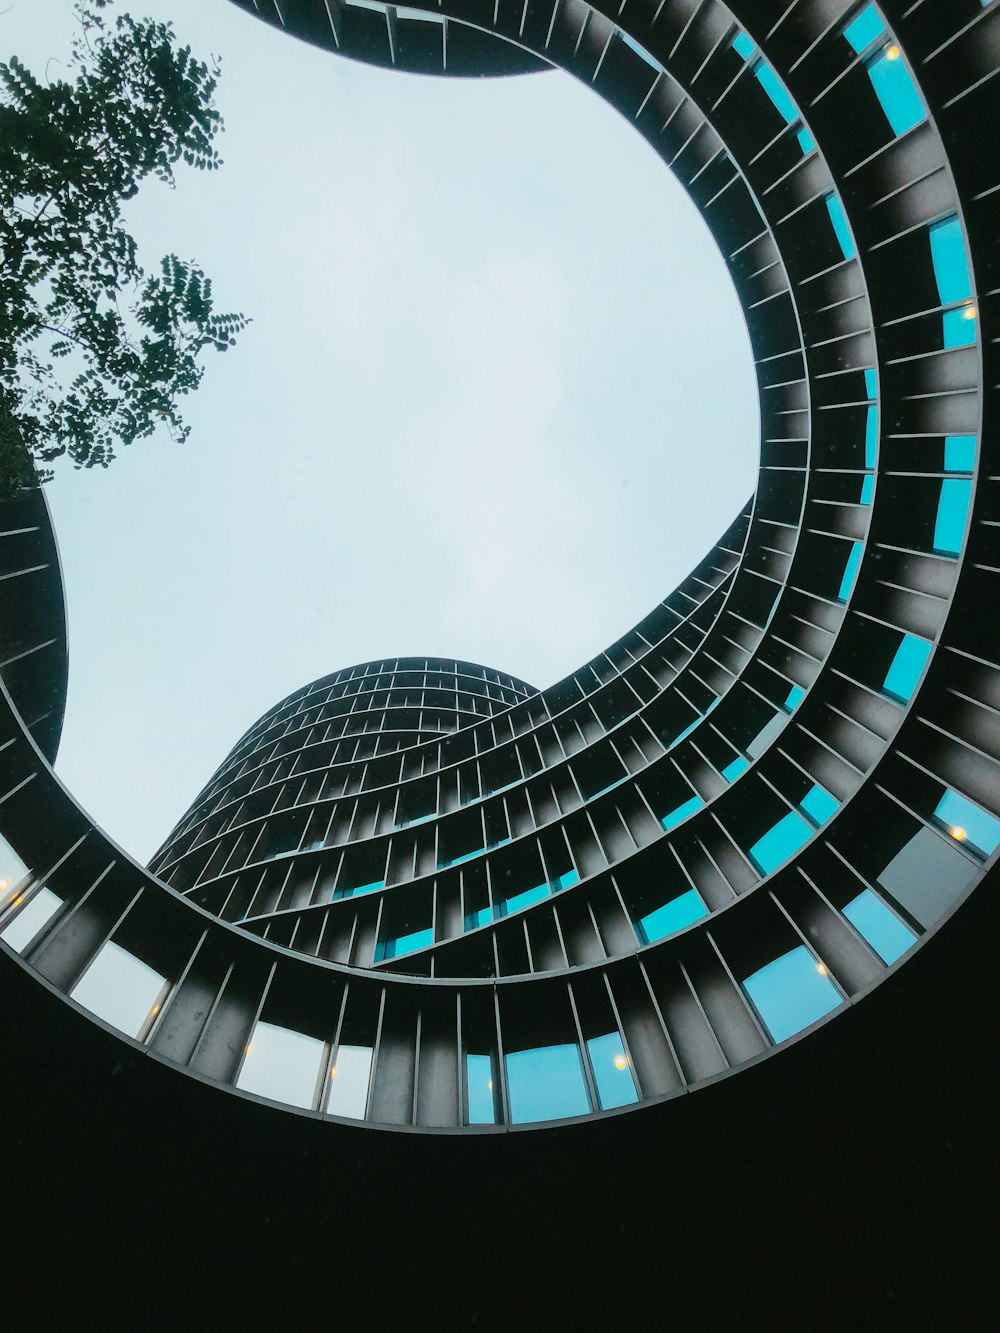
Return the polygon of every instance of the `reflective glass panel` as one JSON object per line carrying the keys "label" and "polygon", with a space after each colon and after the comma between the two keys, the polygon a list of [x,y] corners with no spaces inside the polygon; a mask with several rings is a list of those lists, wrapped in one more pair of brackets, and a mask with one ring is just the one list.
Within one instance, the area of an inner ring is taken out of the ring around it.
{"label": "reflective glass panel", "polygon": [[361,1046],[341,1045],[337,1051],[336,1060],[330,1072],[330,1093],[327,1108],[329,1114],[363,1120],[366,1110],[373,1053],[372,1048]]}
{"label": "reflective glass panel", "polygon": [[786,123],[790,123],[796,119],[798,115],[797,109],[787,90],[771,66],[761,60],[754,69],[755,76],[767,95]]}
{"label": "reflective glass panel", "polygon": [[784,703],[784,707],[789,711],[793,711],[805,696],[805,690],[799,686],[793,686],[789,691]]}
{"label": "reflective glass panel", "polygon": [[822,826],[838,809],[839,802],[820,785],[814,785],[799,803],[801,808],[814,823]]}
{"label": "reflective glass panel", "polygon": [[563,1044],[521,1051],[505,1056],[512,1123],[525,1123],[563,1118],[588,1113],[590,1108],[579,1052],[576,1044]]}
{"label": "reflective glass panel", "polygon": [[854,586],[860,564],[862,552],[862,543],[854,540],[849,553],[838,593],[838,600],[846,602]]}
{"label": "reflective glass panel", "polygon": [[0,836],[0,907],[6,906],[6,901],[19,883],[28,873],[27,866],[14,850],[7,840]]}
{"label": "reflective glass panel", "polygon": [[755,44],[746,32],[740,32],[732,40],[732,46],[741,57],[745,60],[749,58],[754,52],[756,48]]}
{"label": "reflective glass panel", "polygon": [[917,684],[931,651],[931,643],[917,636],[906,634],[903,638],[886,675],[883,685],[885,692],[904,702],[910,699]]}
{"label": "reflective glass panel", "polygon": [[975,467],[976,445],[976,437],[972,435],[962,435],[945,437],[944,464],[945,470],[951,472],[973,472]]}
{"label": "reflective glass panel", "polygon": [[376,960],[381,961],[401,956],[429,946],[433,943],[434,937],[433,927],[428,927],[380,942],[376,954]]}
{"label": "reflective glass panel", "polygon": [[814,828],[796,812],[790,812],[780,820],[749,849],[749,855],[762,874],[768,874],[786,861],[813,836]]}
{"label": "reflective glass panel", "polygon": [[601,1110],[606,1110],[633,1103],[639,1100],[629,1060],[625,1052],[622,1038],[617,1031],[587,1041],[587,1046]]}
{"label": "reflective glass panel", "polygon": [[873,468],[876,462],[878,438],[878,420],[877,407],[873,405],[868,408],[866,416],[865,447],[865,467]]}
{"label": "reflective glass panel", "polygon": [[824,197],[832,226],[838,243],[845,259],[854,257],[856,252],[844,209],[839,197],[832,193]]}
{"label": "reflective glass panel", "polygon": [[704,802],[700,797],[694,796],[661,818],[661,824],[665,830],[671,829],[703,807]]}
{"label": "reflective glass panel", "polygon": [[487,1055],[466,1054],[466,1070],[468,1101],[468,1124],[495,1124],[495,1104],[491,1057]]}
{"label": "reflective glass panel", "polygon": [[892,963],[906,951],[916,938],[912,931],[870,890],[866,889],[843,908],[843,914],[887,965]]}
{"label": "reflective glass panel", "polygon": [[888,47],[872,59],[867,67],[870,80],[894,134],[901,135],[926,118],[926,112],[919,93],[896,45]]}
{"label": "reflective glass panel", "polygon": [[886,26],[872,5],[867,5],[844,30],[844,36],[855,51],[860,54],[886,33]]}
{"label": "reflective glass panel", "polygon": [[131,1036],[138,1036],[152,1014],[165,985],[165,979],[114,942],[108,942],[102,948],[86,971],[70,992],[72,998],[111,1025]]}
{"label": "reflective glass panel", "polygon": [[43,887],[36,892],[29,903],[22,908],[9,922],[0,933],[6,944],[16,952],[20,954],[35,937],[61,906],[63,901],[47,888]]}
{"label": "reflective glass panel", "polygon": [[707,909],[699,894],[692,889],[677,897],[640,919],[636,924],[636,930],[643,943],[652,943],[680,930],[705,916]]}
{"label": "reflective glass panel", "polygon": [[804,946],[798,946],[742,981],[744,986],[774,1041],[779,1042],[801,1030],[839,1005],[842,998],[823,967]]}
{"label": "reflective glass panel", "polygon": [[935,809],[935,816],[948,826],[957,841],[965,842],[986,855],[992,853],[1000,842],[1000,820],[951,789],[947,789]]}
{"label": "reflective glass panel", "polygon": [[964,537],[971,498],[972,483],[969,479],[945,478],[942,482],[935,524],[933,544],[935,550],[949,554],[959,555]]}
{"label": "reflective glass panel", "polygon": [[499,905],[496,909],[497,915],[505,915],[528,907],[546,898],[550,893],[549,885],[545,883],[534,887],[515,895]]}
{"label": "reflective glass panel", "polygon": [[722,771],[722,776],[729,781],[733,781],[746,771],[749,766],[748,760],[740,756],[729,763]]}
{"label": "reflective glass panel", "polygon": [[933,268],[941,302],[947,304],[969,299],[971,295],[971,282],[961,230],[957,217],[954,216],[932,226],[929,231]]}
{"label": "reflective glass panel", "polygon": [[322,1041],[298,1032],[259,1020],[254,1029],[236,1084],[240,1089],[275,1100],[306,1108],[313,1106],[325,1046]]}

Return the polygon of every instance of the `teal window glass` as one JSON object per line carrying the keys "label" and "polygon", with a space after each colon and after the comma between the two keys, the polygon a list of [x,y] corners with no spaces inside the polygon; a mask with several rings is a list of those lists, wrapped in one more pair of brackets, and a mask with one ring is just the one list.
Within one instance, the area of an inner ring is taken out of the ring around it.
{"label": "teal window glass", "polygon": [[380,890],[385,886],[385,880],[377,880],[362,885],[350,887],[344,887],[336,889],[333,895],[335,899],[346,898],[363,895]]}
{"label": "teal window glass", "polygon": [[843,908],[843,914],[887,965],[892,963],[908,949],[916,937],[872,891],[866,889]]}
{"label": "teal window glass", "polygon": [[662,817],[661,824],[665,830],[672,829],[704,806],[704,802],[700,797],[694,796]]}
{"label": "teal window glass", "polygon": [[877,408],[873,405],[868,408],[866,420],[865,443],[865,467],[870,468],[875,466],[877,454],[878,437]]}
{"label": "teal window glass", "polygon": [[648,65],[654,70],[659,73],[662,68],[656,60],[637,42],[628,34],[618,29],[618,35],[623,42],[632,50]]}
{"label": "teal window glass", "polygon": [[962,308],[945,311],[942,316],[944,345],[945,349],[970,345],[976,342],[976,313],[974,307],[968,305]]}
{"label": "teal window glass", "polygon": [[497,916],[504,915],[529,907],[549,896],[550,890],[549,885],[545,883],[531,888],[515,895],[499,905],[497,909]]}
{"label": "teal window glass", "polygon": [[855,258],[856,252],[842,203],[837,195],[831,193],[825,196],[825,202],[833,229],[838,243],[845,259]]}
{"label": "teal window glass", "polygon": [[745,60],[752,56],[756,48],[755,44],[746,32],[739,32],[732,42],[732,46],[741,57]]}
{"label": "teal window glass", "polygon": [[674,737],[672,741],[668,743],[668,748],[672,747],[690,735],[698,725],[701,720],[700,716],[689,724],[684,730]]}
{"label": "teal window glass", "polygon": [[805,696],[805,690],[799,686],[793,686],[790,690],[784,702],[784,707],[790,711],[794,710]]}
{"label": "teal window glass", "polygon": [[600,1108],[606,1110],[633,1103],[639,1099],[630,1063],[620,1033],[614,1032],[587,1041],[587,1047],[595,1082]]}
{"label": "teal window glass", "polygon": [[787,124],[797,119],[798,115],[797,109],[787,90],[771,66],[761,60],[755,67],[753,73],[770,100]]}
{"label": "teal window glass", "polygon": [[486,848],[478,848],[454,858],[440,860],[437,868],[442,869],[457,866],[483,854]]}
{"label": "teal window glass", "polygon": [[870,475],[863,477],[859,503],[867,505],[871,503],[873,497],[874,485],[874,477]]}
{"label": "teal window glass", "polygon": [[261,1021],[256,1024],[236,1082],[237,1088],[275,1100],[306,1108],[312,1107],[316,1095],[324,1047],[323,1041],[298,1032]]}
{"label": "teal window glass", "polygon": [[467,914],[465,920],[465,930],[472,930],[489,923],[492,917],[492,913],[490,907],[485,907]]}
{"label": "teal window glass", "polygon": [[951,472],[973,472],[975,467],[976,445],[976,437],[972,435],[945,437],[944,460],[945,470]]}
{"label": "teal window glass", "polygon": [[757,971],[743,981],[743,985],[773,1039],[777,1043],[800,1031],[841,1004],[841,996],[825,971],[805,946],[799,946]]}
{"label": "teal window glass", "polygon": [[812,837],[815,829],[797,812],[789,812],[748,849],[750,857],[762,874],[768,874],[784,863]]}
{"label": "teal window glass", "polygon": [[494,1124],[496,1119],[493,1083],[492,1060],[489,1055],[466,1054],[466,1072],[469,1124]]}
{"label": "teal window glass", "polygon": [[707,909],[699,894],[693,888],[643,917],[635,923],[638,937],[642,943],[649,944],[671,935],[702,918],[707,914]]}
{"label": "teal window glass", "polygon": [[883,690],[903,702],[908,701],[911,697],[930,654],[932,646],[930,642],[917,636],[906,634],[900,643],[883,683]]}
{"label": "teal window glass", "polygon": [[947,789],[935,809],[934,816],[947,825],[958,841],[967,842],[986,856],[992,853],[1000,842],[1000,821],[975,804],[951,789]]}
{"label": "teal window glass", "polygon": [[868,368],[864,370],[864,375],[866,395],[869,399],[875,399],[877,396],[877,374],[875,368]]}
{"label": "teal window glass", "polygon": [[936,518],[933,545],[936,551],[957,555],[960,551],[965,531],[971,497],[972,482],[966,479],[945,478],[942,482]]}
{"label": "teal window glass", "polygon": [[558,892],[574,885],[579,882],[579,874],[575,869],[571,869],[556,877],[552,882],[552,887],[554,892]]}
{"label": "teal window glass", "polygon": [[0,835],[0,905],[4,904],[6,899],[10,897],[19,883],[28,873],[27,866],[15,851],[8,841]]}
{"label": "teal window glass", "polygon": [[749,761],[741,756],[730,762],[722,771],[722,776],[728,781],[734,781],[748,769],[749,765]]}
{"label": "teal window glass", "polygon": [[930,227],[929,232],[932,260],[936,282],[942,304],[949,304],[969,299],[971,295],[971,282],[962,235],[957,217],[953,216]]}
{"label": "teal window glass", "polygon": [[835,813],[839,806],[839,802],[819,784],[813,786],[803,799],[799,803],[800,807],[817,826],[821,826]]}
{"label": "teal window glass", "polygon": [[860,54],[886,33],[885,24],[872,5],[867,5],[844,30],[844,35],[855,52]]}
{"label": "teal window glass", "polygon": [[62,900],[44,886],[36,892],[29,903],[23,907],[4,927],[0,935],[8,946],[19,954],[25,949],[51,919],[62,905]]}
{"label": "teal window glass", "polygon": [[852,543],[838,593],[838,601],[846,602],[854,586],[860,565],[862,553],[862,542],[857,540]]}
{"label": "teal window glass", "polygon": [[797,140],[804,155],[807,154],[815,149],[816,145],[812,135],[806,130],[802,130],[797,133]]}
{"label": "teal window glass", "polygon": [[432,926],[423,929],[385,940],[380,942],[376,951],[376,962],[399,957],[430,946],[433,942],[434,934]]}
{"label": "teal window glass", "polygon": [[506,1069],[512,1123],[526,1123],[564,1118],[588,1113],[591,1109],[584,1079],[579,1050],[575,1044],[564,1044],[521,1051],[506,1055]]}
{"label": "teal window glass", "polygon": [[916,86],[903,61],[898,47],[891,46],[876,55],[867,66],[867,71],[876,94],[894,134],[901,135],[925,119],[926,111]]}
{"label": "teal window glass", "polygon": [[592,793],[586,798],[588,801],[593,800],[620,785],[627,780],[628,773],[596,791]]}

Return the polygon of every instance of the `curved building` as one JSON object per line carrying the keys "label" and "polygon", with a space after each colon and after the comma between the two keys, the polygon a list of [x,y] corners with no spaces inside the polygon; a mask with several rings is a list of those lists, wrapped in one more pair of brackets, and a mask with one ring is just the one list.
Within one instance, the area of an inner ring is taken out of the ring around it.
{"label": "curved building", "polygon": [[[682,1143],[701,1166],[730,1139],[779,1163],[741,1206],[798,1245],[761,1193],[790,1200],[808,1162],[860,1227],[868,1203],[861,1177],[899,1179],[915,1160],[936,1207],[955,1203],[897,1093],[902,1081],[945,1082],[976,1066],[978,1037],[956,1020],[956,1007],[982,1013],[1000,819],[1000,559],[997,502],[997,106],[1000,6],[975,0],[863,3],[852,0],[680,0],[618,7],[572,0],[454,0],[408,8],[334,0],[236,0],[275,26],[347,56],[412,71],[483,76],[563,68],[629,119],[683,184],[714,234],[744,308],[760,387],[761,457],[756,495],[698,567],[635,627],[564,680],[542,691],[480,665],[440,658],[402,658],[343,669],[293,693],[247,730],[144,871],[96,830],[50,770],[41,695],[28,706],[8,676],[13,664],[58,651],[62,602],[53,590],[48,624],[12,605],[0,628],[5,663],[2,825],[12,885],[0,924],[5,965],[72,1008],[93,1012],[164,1088],[187,1073],[250,1102],[280,1102],[333,1139],[353,1122],[414,1132],[446,1174],[465,1159],[455,1137],[499,1141],[493,1172],[540,1162],[514,1141],[544,1139],[561,1159],[630,1142],[654,1178],[656,1143]],[[21,540],[0,548],[7,588],[36,574]],[[918,1117],[938,1128],[948,1117],[945,1092],[926,1093]],[[731,1155],[712,1181],[713,1198],[740,1177]],[[866,1094],[883,1137],[862,1133]],[[587,1121],[572,1144],[553,1123]],[[808,1116],[789,1112],[809,1088]],[[544,1136],[502,1133],[545,1124]]]}

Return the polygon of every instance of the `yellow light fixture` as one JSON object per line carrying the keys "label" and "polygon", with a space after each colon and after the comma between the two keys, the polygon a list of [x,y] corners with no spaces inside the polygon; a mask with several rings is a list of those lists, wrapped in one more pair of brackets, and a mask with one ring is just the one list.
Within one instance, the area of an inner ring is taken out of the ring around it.
{"label": "yellow light fixture", "polygon": [[155,1004],[152,1008],[150,1012],[150,1017],[155,1017],[158,1013],[160,1009],[160,1004]]}
{"label": "yellow light fixture", "polygon": [[493,1082],[491,1078],[490,1080],[488,1080],[487,1086],[488,1090],[492,1091],[493,1089]]}
{"label": "yellow light fixture", "polygon": [[827,967],[822,963],[817,964],[817,970],[820,975],[827,975]]}
{"label": "yellow light fixture", "polygon": [[253,1047],[252,1043],[247,1045],[245,1054],[248,1056],[252,1053]]}
{"label": "yellow light fixture", "polygon": [[977,316],[977,312],[975,306],[969,305],[963,310],[963,317],[967,320],[974,320]]}
{"label": "yellow light fixture", "polygon": [[24,900],[24,895],[19,895],[17,898],[16,897],[11,905],[15,907],[21,904]]}
{"label": "yellow light fixture", "polygon": [[9,881],[4,878],[0,880],[0,891],[7,889],[9,886]]}
{"label": "yellow light fixture", "polygon": [[628,1061],[624,1054],[619,1054],[614,1059],[614,1066],[619,1070],[623,1070],[627,1067]]}
{"label": "yellow light fixture", "polygon": [[901,53],[899,47],[895,45],[891,45],[886,48],[885,53],[887,60],[894,61],[898,59]]}
{"label": "yellow light fixture", "polygon": [[330,1069],[330,1080],[335,1079],[337,1073],[337,1069],[335,1065]]}
{"label": "yellow light fixture", "polygon": [[965,829],[959,826],[957,826],[950,829],[951,836],[957,841],[961,842],[965,841],[967,837],[967,833]]}

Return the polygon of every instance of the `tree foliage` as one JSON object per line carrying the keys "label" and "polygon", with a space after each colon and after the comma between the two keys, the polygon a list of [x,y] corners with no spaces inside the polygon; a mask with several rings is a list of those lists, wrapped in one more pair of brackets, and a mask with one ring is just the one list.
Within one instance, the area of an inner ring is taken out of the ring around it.
{"label": "tree foliage", "polygon": [[177,163],[214,171],[221,161],[212,144],[223,123],[213,100],[220,68],[195,59],[188,47],[179,47],[171,24],[104,14],[112,0],[89,0],[73,5],[79,27],[64,80],[38,80],[15,56],[0,66],[0,498],[52,476],[47,464],[66,454],[77,467],[108,466],[117,443],[127,445],[163,427],[179,442],[189,435],[177,402],[202,382],[204,349],[227,350],[247,321],[243,315],[215,313],[211,280],[193,263],[169,254],[151,275],[139,263],[136,242],[123,225],[122,206],[150,176],[172,187]]}

